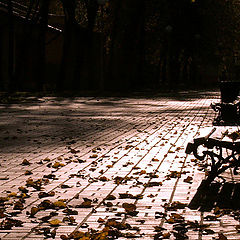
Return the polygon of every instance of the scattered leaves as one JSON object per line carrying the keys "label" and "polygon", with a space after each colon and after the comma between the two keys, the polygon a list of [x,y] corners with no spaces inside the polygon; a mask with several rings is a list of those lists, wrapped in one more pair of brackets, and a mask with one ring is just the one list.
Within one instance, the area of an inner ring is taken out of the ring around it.
{"label": "scattered leaves", "polygon": [[22,227],[23,225],[22,226],[23,222],[22,221],[11,218],[7,218],[5,219],[1,222],[0,223],[0,229],[3,230],[9,230],[13,228],[11,227]]}
{"label": "scattered leaves", "polygon": [[56,194],[55,193],[54,191],[49,191],[51,192],[39,192],[38,196],[40,197],[38,198],[52,197]]}

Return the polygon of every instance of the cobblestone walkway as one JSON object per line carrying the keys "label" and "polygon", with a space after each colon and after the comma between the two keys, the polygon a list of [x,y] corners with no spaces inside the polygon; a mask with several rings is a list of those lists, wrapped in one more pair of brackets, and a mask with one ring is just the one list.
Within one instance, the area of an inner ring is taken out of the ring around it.
{"label": "cobblestone walkway", "polygon": [[203,212],[188,209],[187,205],[191,200],[205,175],[193,157],[184,153],[186,145],[199,131],[201,127],[210,126],[215,115],[209,104],[219,98],[217,92],[183,92],[170,97],[139,98],[53,98],[27,99],[19,104],[0,104],[0,164],[1,168],[0,185],[0,240],[25,239],[109,239],[105,236],[122,239],[215,239],[240,239],[238,215],[234,212],[215,209],[211,212]]}

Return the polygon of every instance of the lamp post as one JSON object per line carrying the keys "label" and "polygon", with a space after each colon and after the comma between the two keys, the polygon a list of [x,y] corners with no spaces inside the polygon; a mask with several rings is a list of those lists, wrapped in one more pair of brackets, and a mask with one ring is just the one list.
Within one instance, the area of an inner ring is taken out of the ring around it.
{"label": "lamp post", "polygon": [[106,3],[109,0],[97,0],[97,2],[100,7],[100,31],[101,29],[100,38],[100,89],[103,90],[104,86],[104,49],[103,42],[104,44],[103,37],[104,32],[103,23],[103,7]]}

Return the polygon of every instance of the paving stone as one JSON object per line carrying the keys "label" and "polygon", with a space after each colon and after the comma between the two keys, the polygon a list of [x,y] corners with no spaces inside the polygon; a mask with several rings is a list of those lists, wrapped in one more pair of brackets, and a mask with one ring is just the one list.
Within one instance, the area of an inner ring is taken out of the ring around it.
{"label": "paving stone", "polygon": [[[158,96],[152,99],[140,98],[82,98],[68,99],[42,98],[39,102],[16,104],[10,106],[0,105],[0,161],[2,172],[2,180],[0,180],[0,196],[5,196],[11,192],[19,192],[18,187],[26,185],[26,181],[31,177],[35,181],[47,175],[55,175],[57,179],[48,178],[48,182],[42,184],[42,192],[54,191],[56,196],[39,199],[38,195],[39,191],[31,187],[27,187],[29,196],[23,204],[24,210],[15,218],[23,221],[23,227],[13,228],[4,232],[0,231],[0,239],[44,239],[44,236],[30,230],[34,227],[50,227],[49,223],[42,223],[41,218],[48,215],[52,212],[57,212],[60,220],[67,216],[62,209],[57,210],[51,209],[37,212],[34,218],[29,218],[28,212],[45,200],[55,201],[61,199],[66,199],[66,205],[77,211],[78,215],[73,215],[77,225],[70,226],[65,222],[56,227],[57,231],[55,239],[60,239],[61,234],[68,234],[77,229],[86,231],[90,228],[100,230],[104,227],[96,221],[100,218],[107,219],[116,218],[129,223],[134,227],[140,227],[141,239],[153,239],[155,232],[154,226],[166,227],[168,231],[172,231],[173,225],[166,223],[166,219],[157,214],[161,213],[170,216],[173,212],[181,214],[186,220],[208,223],[201,212],[187,208],[171,211],[164,207],[165,203],[169,205],[177,201],[188,204],[196,192],[199,185],[205,175],[192,160],[194,157],[185,155],[185,146],[199,131],[200,127],[211,126],[215,114],[210,108],[210,103],[219,98],[219,94],[215,92],[180,92],[181,101],[175,96],[162,97]],[[223,215],[220,223],[211,222],[210,227],[216,233],[207,235],[189,230],[187,234],[191,240],[196,239],[213,239],[221,230],[230,239],[240,239],[235,227],[239,222],[230,215]],[[129,216],[124,213],[123,203],[134,203],[138,212],[136,216]],[[83,202],[84,198],[94,200],[90,208],[74,208],[74,206]],[[141,194],[142,198],[133,198],[119,199],[119,193],[128,193],[134,196]],[[26,166],[20,165],[25,158],[32,164]],[[183,182],[188,175],[192,177],[192,183]],[[104,200],[110,194],[116,196],[115,200]],[[6,212],[13,211],[13,205],[6,205]],[[15,204],[18,199],[11,197],[9,201]],[[64,165],[54,168],[53,164],[57,162]],[[26,170],[32,171],[32,175],[25,175]],[[107,207],[106,202],[112,202],[112,207]],[[227,172],[223,174],[228,178],[232,174]],[[235,181],[239,180],[240,176],[234,176]],[[114,180],[118,176],[118,181]]]}

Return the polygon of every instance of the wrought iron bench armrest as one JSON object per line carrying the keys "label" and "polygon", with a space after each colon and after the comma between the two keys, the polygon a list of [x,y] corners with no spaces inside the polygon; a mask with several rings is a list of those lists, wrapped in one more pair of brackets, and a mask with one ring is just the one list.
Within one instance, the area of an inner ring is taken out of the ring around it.
{"label": "wrought iron bench armrest", "polygon": [[[238,156],[240,153],[240,142],[233,142],[223,141],[207,137],[200,137],[202,138],[197,138],[192,142],[188,143],[185,152],[188,154],[194,153],[193,154],[198,160],[203,161],[208,155],[210,158],[212,163],[211,166],[211,170],[206,180],[209,183],[213,181],[217,176],[222,173],[229,168],[233,168],[234,175],[235,174],[237,174],[238,167],[240,167],[240,157]],[[202,154],[198,153],[198,149],[201,145],[208,149],[204,151],[202,151]],[[223,155],[223,149],[228,150],[229,150],[230,153],[225,157]]]}

